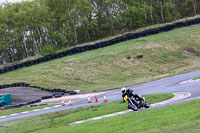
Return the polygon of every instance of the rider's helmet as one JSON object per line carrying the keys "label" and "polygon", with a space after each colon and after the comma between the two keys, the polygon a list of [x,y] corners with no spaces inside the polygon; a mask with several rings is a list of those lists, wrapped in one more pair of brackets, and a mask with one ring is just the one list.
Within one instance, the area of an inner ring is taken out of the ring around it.
{"label": "rider's helmet", "polygon": [[121,91],[123,94],[126,93],[127,89],[128,88],[124,87],[120,89],[122,90]]}

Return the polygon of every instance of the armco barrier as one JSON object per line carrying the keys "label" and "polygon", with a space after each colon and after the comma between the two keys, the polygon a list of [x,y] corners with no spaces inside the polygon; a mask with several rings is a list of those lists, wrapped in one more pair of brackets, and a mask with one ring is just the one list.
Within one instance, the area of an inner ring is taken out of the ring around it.
{"label": "armco barrier", "polygon": [[199,24],[200,22],[200,18],[196,18],[196,19],[189,20],[184,22],[177,22],[173,24],[169,24],[158,28],[150,29],[141,32],[135,33],[129,33],[120,37],[115,38],[108,41],[97,43],[90,45],[81,46],[73,48],[64,52],[62,52],[55,54],[47,55],[34,60],[27,61],[22,63],[16,64],[6,67],[1,68],[0,70],[0,74],[1,74],[15,70],[24,67],[28,67],[37,64],[45,62],[51,60],[59,58],[66,56],[75,54],[90,50],[96,49],[108,46],[125,41],[138,38],[141,37],[157,34],[161,32],[166,32],[172,30],[176,28],[179,28],[196,24]]}

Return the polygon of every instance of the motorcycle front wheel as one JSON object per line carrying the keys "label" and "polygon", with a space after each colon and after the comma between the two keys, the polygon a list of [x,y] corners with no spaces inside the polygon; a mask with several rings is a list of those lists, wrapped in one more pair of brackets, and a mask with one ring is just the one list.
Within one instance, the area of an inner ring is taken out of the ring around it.
{"label": "motorcycle front wheel", "polygon": [[136,105],[132,105],[131,103],[128,103],[128,108],[134,110],[132,111],[137,111],[138,109]]}
{"label": "motorcycle front wheel", "polygon": [[150,104],[146,102],[144,106],[145,108],[149,108],[150,106]]}

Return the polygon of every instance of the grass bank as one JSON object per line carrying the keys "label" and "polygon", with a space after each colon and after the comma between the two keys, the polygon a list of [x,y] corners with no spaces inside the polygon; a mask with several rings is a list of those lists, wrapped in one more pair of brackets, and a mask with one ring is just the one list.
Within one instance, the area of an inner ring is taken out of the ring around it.
{"label": "grass bank", "polygon": [[105,90],[119,88],[123,86],[128,86],[150,81],[165,77],[199,69],[200,65],[199,59],[200,57],[200,25],[193,25],[193,26],[177,29],[167,32],[128,41],[111,46],[81,53],[76,55],[69,56],[30,67],[23,68],[18,70],[0,75],[0,84],[1,84],[25,81],[23,82],[29,82],[33,85],[43,86],[50,88],[55,88],[72,89],[84,91]]}
{"label": "grass bank", "polygon": [[193,79],[191,80],[195,80],[200,79],[200,77],[197,77]]}
{"label": "grass bank", "polygon": [[144,133],[161,133],[159,132],[168,133],[185,133],[192,132],[196,133],[200,131],[200,103],[199,105],[200,100],[194,100],[192,101],[191,101],[175,105],[168,106],[151,110],[142,111],[142,112],[131,113],[103,119],[85,122],[85,123],[73,125],[71,126],[65,126],[54,128],[49,128],[36,131],[38,133],[47,133],[51,132],[56,133],[64,132],[77,133],[103,133],[107,132],[112,133],[127,133],[131,132]]}
{"label": "grass bank", "polygon": [[[108,114],[125,110],[127,110],[127,103],[123,103],[121,99],[117,101],[109,102],[97,105],[85,107],[58,112],[51,113],[49,114],[45,114],[33,117],[26,118],[24,119],[0,123],[0,126],[6,126],[2,128],[0,128],[0,132],[3,133],[11,132],[20,133],[30,132],[37,131],[42,129],[51,128],[55,128],[59,127],[62,128],[66,126],[69,123],[76,121],[90,118],[104,115]],[[150,104],[162,101],[170,98],[174,95],[169,93],[163,93],[165,94],[160,94],[146,95],[145,97],[146,99]]]}

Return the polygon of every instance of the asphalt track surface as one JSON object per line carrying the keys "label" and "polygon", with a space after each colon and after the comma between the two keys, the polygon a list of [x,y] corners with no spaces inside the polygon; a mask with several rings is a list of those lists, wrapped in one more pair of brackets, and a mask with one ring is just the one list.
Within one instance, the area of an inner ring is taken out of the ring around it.
{"label": "asphalt track surface", "polygon": [[[180,103],[182,102],[200,98],[200,81],[192,81],[191,79],[195,78],[200,76],[200,70],[171,77],[166,78],[147,83],[129,87],[131,89],[135,91],[133,92],[143,95],[149,94],[164,93],[187,92],[192,94],[191,95],[191,96],[187,98],[177,101],[163,105],[160,105],[155,107],[151,107],[151,109],[165,106]],[[31,111],[22,112],[17,114],[13,114],[8,116],[4,116],[0,117],[0,122],[3,122],[13,120],[20,119],[28,117],[47,113],[65,110],[92,105],[103,103],[103,95],[99,95],[97,96],[99,101],[100,102],[96,103],[94,97],[91,97],[92,103],[87,103],[87,99],[81,99],[81,100],[74,103],[70,107],[70,105],[61,106],[59,105]],[[119,90],[114,90],[107,93],[106,94],[108,100],[110,101],[122,99],[120,90],[118,89]]]}

